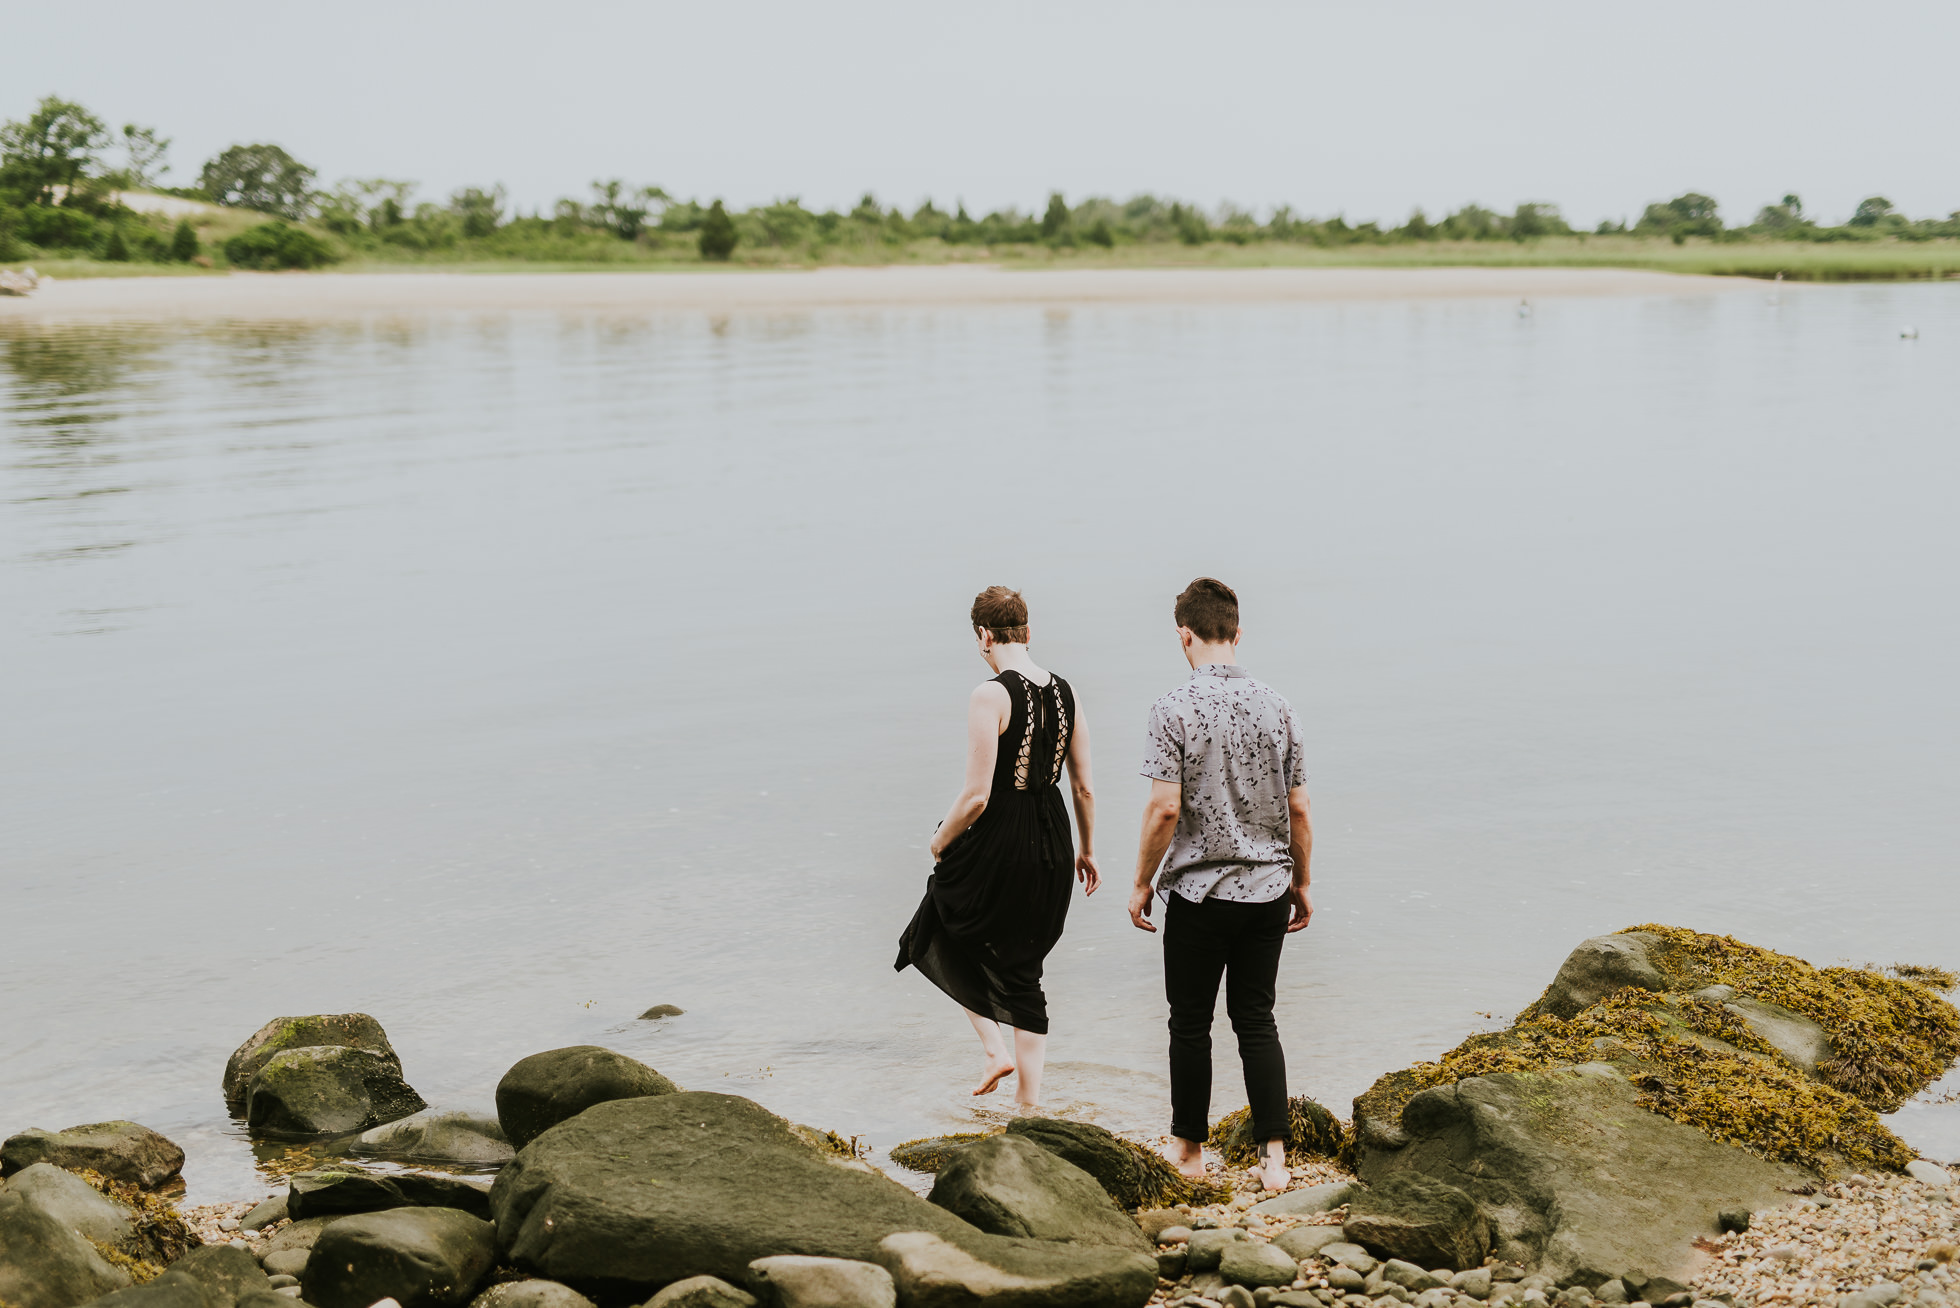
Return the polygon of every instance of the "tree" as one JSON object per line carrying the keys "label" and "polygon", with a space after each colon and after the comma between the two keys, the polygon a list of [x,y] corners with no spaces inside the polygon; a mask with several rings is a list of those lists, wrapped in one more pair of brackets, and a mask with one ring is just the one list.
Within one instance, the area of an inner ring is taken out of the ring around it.
{"label": "tree", "polygon": [[605,227],[624,240],[635,240],[644,229],[652,206],[671,204],[671,197],[659,186],[627,188],[621,180],[614,179],[603,183],[595,180],[592,185],[596,200],[588,211],[590,221],[595,225]]}
{"label": "tree", "polygon": [[1668,235],[1680,243],[1688,236],[1698,235],[1712,237],[1720,236],[1724,230],[1715,200],[1702,193],[1683,193],[1668,202],[1649,204],[1634,229],[1635,233]]}
{"label": "tree", "polygon": [[1558,206],[1546,203],[1520,203],[1511,219],[1510,233],[1514,240],[1520,241],[1550,235],[1569,235],[1571,229],[1562,217]]}
{"label": "tree", "polygon": [[182,219],[173,233],[169,248],[170,257],[177,262],[189,262],[199,254],[199,242],[195,231],[188,219]]}
{"label": "tree", "polygon": [[53,204],[57,187],[70,197],[78,183],[95,172],[101,151],[109,144],[109,133],[102,121],[79,104],[50,96],[43,98],[27,121],[0,124],[0,186],[16,192],[24,204]]}
{"label": "tree", "polygon": [[200,173],[200,187],[217,205],[253,209],[293,219],[304,218],[313,205],[314,170],[297,161],[279,146],[268,144],[234,145],[205,164]]}
{"label": "tree", "polygon": [[120,226],[112,229],[102,257],[107,261],[124,262],[130,260],[130,252]]}
{"label": "tree", "polygon": [[1040,223],[1040,231],[1043,240],[1052,242],[1058,240],[1068,231],[1070,223],[1070,211],[1061,192],[1055,192],[1050,195],[1046,209]]}
{"label": "tree", "polygon": [[122,131],[124,153],[127,161],[123,173],[123,180],[126,187],[138,189],[152,187],[162,174],[169,171],[169,165],[165,161],[171,140],[159,136],[154,128],[140,127],[133,124],[125,124]]}
{"label": "tree", "polygon": [[702,221],[697,242],[702,258],[717,261],[727,261],[736,247],[739,237],[732,219],[727,213],[721,200],[716,198]]}
{"label": "tree", "polygon": [[449,209],[460,217],[463,236],[475,238],[489,236],[497,230],[502,220],[502,208],[506,194],[503,186],[499,184],[486,191],[471,186],[452,193]]}
{"label": "tree", "polygon": [[1800,198],[1794,194],[1785,194],[1780,204],[1767,205],[1760,209],[1754,224],[1758,228],[1777,233],[1787,233],[1811,226],[1804,215]]}
{"label": "tree", "polygon": [[1879,226],[1883,221],[1894,213],[1894,207],[1887,197],[1871,196],[1861,201],[1847,225],[1854,227],[1867,228]]}

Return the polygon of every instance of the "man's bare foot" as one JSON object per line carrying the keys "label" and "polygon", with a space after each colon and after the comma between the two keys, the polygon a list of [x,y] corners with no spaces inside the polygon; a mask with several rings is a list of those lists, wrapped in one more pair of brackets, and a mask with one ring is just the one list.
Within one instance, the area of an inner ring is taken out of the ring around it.
{"label": "man's bare foot", "polygon": [[1291,1182],[1291,1173],[1285,1162],[1284,1145],[1279,1141],[1269,1142],[1262,1151],[1255,1172],[1264,1191],[1283,1191]]}
{"label": "man's bare foot", "polygon": [[1016,1067],[1011,1059],[988,1062],[982,1082],[971,1092],[975,1097],[993,1092],[1006,1076],[1014,1074]]}
{"label": "man's bare foot", "polygon": [[1203,1179],[1207,1174],[1200,1143],[1173,1137],[1164,1154],[1180,1175],[1188,1179]]}

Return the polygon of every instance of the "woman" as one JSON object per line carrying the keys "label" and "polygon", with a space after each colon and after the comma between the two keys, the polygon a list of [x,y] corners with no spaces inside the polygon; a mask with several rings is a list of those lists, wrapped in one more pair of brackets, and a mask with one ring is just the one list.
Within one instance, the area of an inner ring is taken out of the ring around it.
{"label": "woman", "polygon": [[[996,585],[977,596],[970,615],[981,657],[998,674],[974,690],[969,703],[965,785],[930,842],[934,865],[925,898],[903,936],[896,967],[913,966],[963,1007],[985,1050],[985,1070],[974,1095],[991,1093],[1008,1074],[1017,1076],[1015,1099],[1024,1110],[1038,1106],[1048,1023],[1041,978],[1043,961],[1061,935],[1071,895],[1071,871],[1092,895],[1101,881],[1092,851],[1094,812],[1087,730],[1070,687],[1029,658],[1028,609],[1018,592]],[[1069,774],[1082,850],[1075,854],[1058,784],[1065,763]],[[1012,1049],[1000,1028],[1011,1028]]]}

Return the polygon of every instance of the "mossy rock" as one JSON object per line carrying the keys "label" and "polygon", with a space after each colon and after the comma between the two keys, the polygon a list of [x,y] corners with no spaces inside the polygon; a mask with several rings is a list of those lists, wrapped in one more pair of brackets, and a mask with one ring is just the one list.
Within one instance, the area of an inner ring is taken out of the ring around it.
{"label": "mossy rock", "polygon": [[958,1151],[978,1141],[989,1138],[1000,1132],[973,1132],[921,1138],[903,1142],[890,1150],[889,1155],[894,1163],[909,1170],[929,1174],[937,1174]]}
{"label": "mossy rock", "polygon": [[1170,1207],[1179,1204],[1210,1204],[1229,1197],[1229,1190],[1210,1182],[1186,1179],[1157,1152],[1093,1124],[1045,1118],[1020,1118],[1008,1125],[1007,1134],[1022,1136],[1093,1176],[1118,1205],[1128,1210]]}
{"label": "mossy rock", "polygon": [[266,1061],[253,1077],[247,1101],[247,1124],[255,1134],[295,1137],[360,1132],[426,1109],[427,1103],[401,1079],[398,1062],[366,1050],[342,1046],[320,1046],[284,1050]]}
{"label": "mossy rock", "polygon": [[[1287,1154],[1289,1164],[1340,1157],[1349,1133],[1330,1111],[1307,1096],[1295,1096],[1288,1099],[1289,1139]],[[1207,1142],[1229,1163],[1238,1166],[1253,1166],[1257,1161],[1261,1142],[1254,1139],[1249,1106],[1227,1114],[1213,1127]]]}
{"label": "mossy rock", "polygon": [[398,1075],[402,1065],[379,1021],[364,1013],[279,1017],[265,1024],[234,1051],[227,1062],[221,1085],[227,1107],[234,1116],[245,1115],[251,1081],[263,1065],[281,1051],[305,1047],[338,1046],[366,1050],[392,1062]]}

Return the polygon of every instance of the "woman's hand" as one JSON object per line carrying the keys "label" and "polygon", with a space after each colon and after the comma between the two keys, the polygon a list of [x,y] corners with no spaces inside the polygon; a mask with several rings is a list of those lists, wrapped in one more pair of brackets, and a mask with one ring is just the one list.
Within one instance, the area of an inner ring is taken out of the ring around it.
{"label": "woman's hand", "polygon": [[1084,887],[1085,897],[1093,895],[1102,882],[1094,856],[1084,852],[1076,858],[1076,872]]}

